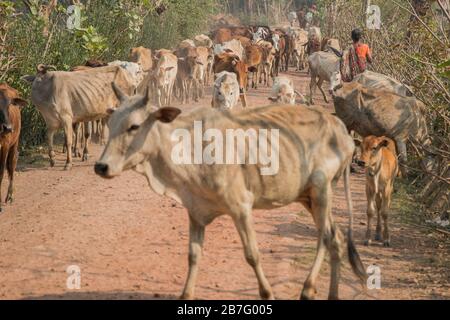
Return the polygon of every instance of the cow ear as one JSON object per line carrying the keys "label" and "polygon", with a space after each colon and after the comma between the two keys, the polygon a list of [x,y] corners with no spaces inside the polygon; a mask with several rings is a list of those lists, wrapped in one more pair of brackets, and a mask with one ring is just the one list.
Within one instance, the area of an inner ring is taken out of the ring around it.
{"label": "cow ear", "polygon": [[29,103],[25,100],[20,98],[16,98],[13,100],[13,104],[19,107],[26,107],[28,104]]}
{"label": "cow ear", "polygon": [[125,101],[128,97],[128,95],[127,95],[117,86],[115,82],[113,82],[112,85],[113,90],[117,98],[121,103]]}
{"label": "cow ear", "polygon": [[389,139],[388,141],[386,138],[384,138],[379,145],[378,148],[387,147],[388,147],[389,143]]}
{"label": "cow ear", "polygon": [[181,110],[176,108],[170,107],[165,107],[158,110],[154,113],[155,118],[160,121],[164,123],[170,123],[176,119],[181,113]]}

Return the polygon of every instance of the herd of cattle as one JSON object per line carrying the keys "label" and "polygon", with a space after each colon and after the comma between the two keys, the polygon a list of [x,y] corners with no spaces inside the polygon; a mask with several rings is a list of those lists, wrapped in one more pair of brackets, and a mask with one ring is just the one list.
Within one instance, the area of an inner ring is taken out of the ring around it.
{"label": "herd of cattle", "polygon": [[[50,164],[55,165],[53,138],[56,131],[61,128],[65,131],[66,170],[72,167],[72,155],[80,156],[78,149],[79,129],[84,133],[83,161],[87,159],[89,138],[92,130],[98,131],[106,145],[103,155],[95,166],[95,172],[103,178],[112,178],[127,170],[134,170],[144,175],[155,192],[168,196],[184,205],[190,216],[189,272],[182,298],[193,298],[205,227],[220,215],[231,215],[242,240],[246,259],[257,275],[261,298],[273,298],[272,290],[262,270],[251,217],[252,209],[271,209],[297,202],[302,203],[312,215],[319,232],[317,255],[304,287],[301,298],[313,298],[316,292],[316,282],[326,250],[330,252],[331,276],[329,298],[337,298],[344,239],[331,215],[332,185],[343,176],[350,218],[347,239],[348,258],[355,273],[361,279],[365,278],[365,270],[353,243],[351,195],[349,189],[349,171],[355,152],[355,139],[348,133],[352,130],[364,138],[356,141],[362,150],[357,162],[366,168],[367,175],[368,219],[366,245],[371,243],[371,218],[378,216],[376,239],[389,246],[388,213],[394,180],[399,170],[397,153],[401,162],[406,160],[406,144],[409,138],[426,143],[427,130],[422,113],[425,107],[407,86],[388,76],[368,71],[358,76],[350,83],[342,82],[342,74],[349,71],[346,62],[347,50],[341,51],[338,40],[322,37],[319,27],[312,27],[307,31],[292,26],[275,29],[263,26],[251,27],[223,27],[208,35],[200,35],[182,42],[173,50],[162,49],[154,51],[141,47],[131,49],[129,61],[104,62],[92,60],[69,71],[57,71],[50,65],[38,65],[36,74],[22,79],[32,84],[31,101],[44,117],[47,126]],[[171,132],[177,128],[192,130],[193,121],[202,121],[205,127],[219,130],[280,128],[280,171],[274,176],[259,176],[260,165],[221,165],[209,166],[175,165],[171,160]],[[12,201],[14,186],[13,182],[20,131],[20,107],[27,104],[15,89],[0,83],[0,182],[7,167],[10,183],[6,200]],[[291,78],[279,75],[292,66],[297,70],[308,69],[311,79],[309,99],[296,90]],[[172,106],[174,96],[182,103],[195,102],[205,94],[205,87],[213,83],[212,108],[201,108],[185,114]],[[246,93],[250,88],[257,89],[260,84],[272,87],[269,106],[248,108]],[[323,81],[330,83],[329,92],[333,97],[336,113],[330,115],[313,105],[315,90],[318,86],[327,102],[327,95],[322,88]],[[245,109],[235,108],[240,102]]]}

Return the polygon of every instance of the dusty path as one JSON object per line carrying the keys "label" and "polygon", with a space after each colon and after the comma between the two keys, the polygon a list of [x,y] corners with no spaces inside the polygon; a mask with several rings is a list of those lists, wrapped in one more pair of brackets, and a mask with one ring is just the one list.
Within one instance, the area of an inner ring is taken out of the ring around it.
{"label": "dusty path", "polygon": [[[150,191],[143,177],[131,172],[109,182],[95,176],[92,166],[102,150],[95,145],[89,163],[81,163],[77,160],[71,172],[62,171],[64,156],[59,154],[57,168],[21,166],[16,178],[16,203],[8,206],[0,217],[0,299],[35,298],[139,299],[176,298],[181,292],[187,270],[188,221],[186,210],[168,199],[159,196]],[[363,247],[365,212],[364,176],[355,175],[351,178],[356,219],[355,226],[358,249],[366,266],[376,264],[381,270],[381,289],[364,291],[345,261],[342,273],[341,299],[395,299],[450,298],[448,246],[437,242],[435,238],[405,224],[394,214],[392,225],[392,248],[388,249],[375,245],[370,248]],[[316,230],[308,213],[299,205],[292,205],[283,209],[268,211],[254,211],[254,218],[264,269],[278,299],[297,299],[314,257],[316,242]],[[201,262],[196,296],[201,299],[258,299],[256,280],[251,269],[246,263],[238,236],[230,220],[224,216],[207,228],[204,255]],[[334,214],[342,230],[346,228],[347,216],[342,187],[340,184],[334,195]],[[77,264],[81,269],[81,290],[66,289],[66,267]],[[319,283],[318,298],[327,298],[330,268],[324,263]],[[268,88],[248,93],[251,105],[266,104]],[[307,81],[305,76],[292,73],[298,90],[306,93]],[[211,101],[204,99],[200,103],[207,107]],[[315,100],[322,101],[319,95]]]}

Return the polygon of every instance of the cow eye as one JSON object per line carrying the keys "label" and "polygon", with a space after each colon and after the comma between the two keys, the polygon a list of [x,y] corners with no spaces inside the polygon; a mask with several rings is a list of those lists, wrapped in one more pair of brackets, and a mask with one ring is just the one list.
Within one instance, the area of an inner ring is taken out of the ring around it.
{"label": "cow eye", "polygon": [[136,131],[141,127],[138,125],[133,125],[126,131],[128,132],[132,132]]}

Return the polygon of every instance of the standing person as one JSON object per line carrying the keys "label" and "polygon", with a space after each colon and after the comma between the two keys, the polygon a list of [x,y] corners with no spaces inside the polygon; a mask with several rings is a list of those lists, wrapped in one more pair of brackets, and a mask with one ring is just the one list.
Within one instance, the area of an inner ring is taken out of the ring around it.
{"label": "standing person", "polygon": [[359,74],[364,72],[367,68],[367,63],[372,63],[373,61],[371,50],[368,45],[361,41],[362,35],[362,31],[359,29],[354,29],[351,34],[351,37],[353,41],[352,45],[349,49],[349,53],[348,60],[349,58],[350,76],[351,79],[342,79],[347,82],[352,81],[355,76]]}

